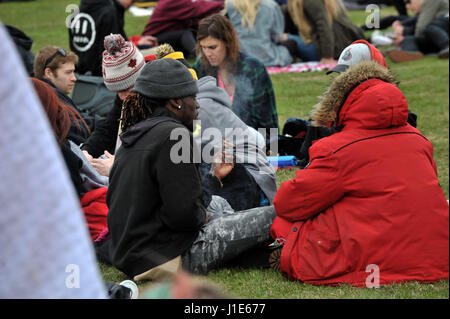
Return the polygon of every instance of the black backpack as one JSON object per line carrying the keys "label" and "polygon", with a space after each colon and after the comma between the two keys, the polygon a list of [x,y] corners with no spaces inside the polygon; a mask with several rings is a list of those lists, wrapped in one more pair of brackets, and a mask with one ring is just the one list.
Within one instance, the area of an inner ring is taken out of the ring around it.
{"label": "black backpack", "polygon": [[91,116],[97,115],[101,117],[106,117],[106,116],[114,105],[114,100],[117,93],[107,89],[101,77],[86,75],[77,75],[77,80],[74,86],[71,97],[78,110]]}

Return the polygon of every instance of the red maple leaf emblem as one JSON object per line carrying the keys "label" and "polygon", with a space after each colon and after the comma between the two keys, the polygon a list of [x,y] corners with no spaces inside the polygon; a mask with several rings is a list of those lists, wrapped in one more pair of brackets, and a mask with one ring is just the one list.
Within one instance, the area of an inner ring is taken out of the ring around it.
{"label": "red maple leaf emblem", "polygon": [[131,69],[132,68],[136,66],[137,60],[135,59],[131,59],[128,65]]}

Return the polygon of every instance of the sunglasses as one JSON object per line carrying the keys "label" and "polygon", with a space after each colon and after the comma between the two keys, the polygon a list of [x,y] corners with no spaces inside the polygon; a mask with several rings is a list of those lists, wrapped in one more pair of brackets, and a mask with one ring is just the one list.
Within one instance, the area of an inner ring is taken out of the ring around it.
{"label": "sunglasses", "polygon": [[64,57],[68,56],[66,50],[62,48],[58,48],[56,52],[46,60],[45,64],[43,69],[45,70],[47,66],[48,65],[53,61],[55,57],[59,54]]}

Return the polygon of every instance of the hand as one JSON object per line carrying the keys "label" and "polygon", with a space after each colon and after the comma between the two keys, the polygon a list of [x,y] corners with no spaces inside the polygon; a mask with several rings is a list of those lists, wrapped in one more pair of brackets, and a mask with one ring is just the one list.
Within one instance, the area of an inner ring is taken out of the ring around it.
{"label": "hand", "polygon": [[402,41],[403,43],[404,37],[401,35],[397,35],[393,41],[393,44],[396,46],[401,46]]}
{"label": "hand", "polygon": [[210,213],[207,211],[205,211],[205,216],[206,214],[205,221],[204,225],[208,224],[210,219]]}
{"label": "hand", "polygon": [[143,45],[147,45],[153,47],[158,45],[158,42],[156,37],[148,35],[144,36],[142,36],[138,42],[139,47],[140,46]]}
{"label": "hand", "polygon": [[320,63],[324,64],[328,64],[332,65],[333,64],[337,64],[337,60],[336,60],[332,58],[322,58],[320,61]]}
{"label": "hand", "polygon": [[403,36],[404,28],[402,24],[397,20],[392,24],[392,27],[394,31],[394,33],[398,36]]}
{"label": "hand", "polygon": [[231,172],[234,167],[234,163],[233,156],[232,152],[227,150],[230,144],[228,142],[224,141],[223,147],[221,152],[218,152],[214,155],[212,164],[211,165],[211,172],[220,180],[226,176]]}
{"label": "hand", "polygon": [[89,151],[84,150],[82,151],[85,156],[86,157],[88,161],[90,161],[94,158],[87,152]]}
{"label": "hand", "polygon": [[109,173],[112,166],[114,162],[114,155],[111,155],[109,152],[105,151],[104,153],[107,158],[105,159],[97,158],[91,159],[90,162],[100,175],[107,176],[109,176]]}

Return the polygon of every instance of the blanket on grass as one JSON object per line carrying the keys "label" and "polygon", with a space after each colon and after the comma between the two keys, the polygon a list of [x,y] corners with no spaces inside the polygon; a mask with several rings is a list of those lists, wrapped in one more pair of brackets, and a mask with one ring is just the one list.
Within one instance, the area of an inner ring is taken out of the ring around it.
{"label": "blanket on grass", "polygon": [[300,62],[298,63],[290,64],[290,65],[283,67],[267,67],[267,70],[269,74],[287,73],[297,72],[311,72],[328,70],[334,67],[337,64],[325,64],[318,62]]}

